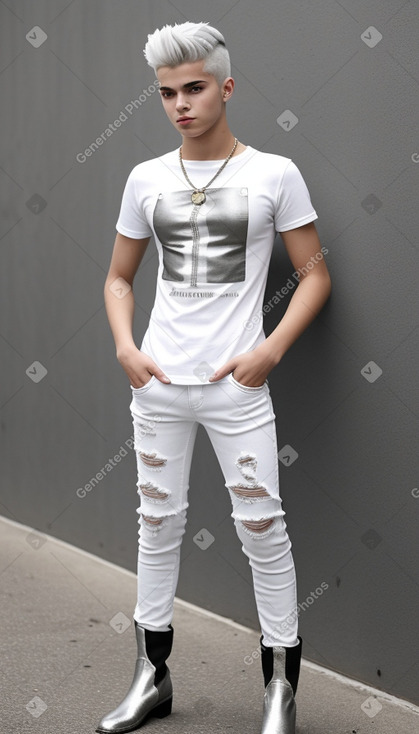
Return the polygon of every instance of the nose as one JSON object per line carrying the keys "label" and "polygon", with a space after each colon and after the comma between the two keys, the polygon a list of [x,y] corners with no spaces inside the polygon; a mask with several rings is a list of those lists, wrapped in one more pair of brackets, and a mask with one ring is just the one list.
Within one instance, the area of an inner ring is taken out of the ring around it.
{"label": "nose", "polygon": [[182,111],[189,108],[189,104],[184,94],[180,93],[177,95],[176,108],[178,111]]}

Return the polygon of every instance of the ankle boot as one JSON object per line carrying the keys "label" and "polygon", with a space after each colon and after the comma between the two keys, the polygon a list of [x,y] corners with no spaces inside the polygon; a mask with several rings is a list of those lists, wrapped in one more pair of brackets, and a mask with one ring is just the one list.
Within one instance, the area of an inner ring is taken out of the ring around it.
{"label": "ankle boot", "polygon": [[295,734],[296,707],[295,700],[299,676],[301,658],[302,640],[298,637],[299,643],[296,647],[288,648],[277,646],[270,648],[263,645],[261,636],[262,667],[265,686],[262,734]]}
{"label": "ankle boot", "polygon": [[170,624],[170,630],[161,632],[146,630],[135,622],[135,628],[138,652],[134,677],[130,688],[124,700],[115,710],[103,717],[95,730],[109,734],[121,734],[138,728],[150,716],[162,718],[170,714],[172,706],[172,686],[169,670],[165,662],[171,653],[173,638],[173,629]]}

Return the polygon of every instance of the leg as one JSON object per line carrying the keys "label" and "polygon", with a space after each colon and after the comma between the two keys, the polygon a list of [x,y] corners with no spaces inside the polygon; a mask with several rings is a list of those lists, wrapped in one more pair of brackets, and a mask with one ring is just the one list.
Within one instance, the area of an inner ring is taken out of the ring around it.
{"label": "leg", "polygon": [[252,569],[255,596],[261,628],[262,667],[265,681],[262,734],[295,734],[296,705],[294,697],[298,680],[301,651],[301,639],[297,637],[297,607],[295,570],[279,492],[278,463],[274,415],[267,385],[257,388],[248,388],[237,383],[231,375],[213,387],[218,388],[218,397],[215,391],[211,394],[211,408],[207,412],[205,425],[219,460],[232,501],[235,526]]}
{"label": "leg", "polygon": [[290,540],[287,533],[279,490],[279,482],[275,419],[267,384],[258,389],[241,386],[230,376],[218,384],[210,385],[209,389],[216,388],[208,400],[208,410],[205,416],[205,425],[221,466],[232,501],[235,527],[252,570],[256,603],[265,646],[281,645],[291,647],[298,645],[297,630],[297,617],[296,580]]}
{"label": "leg", "polygon": [[186,416],[184,407],[188,407],[187,389],[174,385],[163,385],[153,377],[143,388],[133,390],[131,409],[134,427],[134,439],[138,472],[138,491],[140,496],[138,566],[138,598],[134,615],[138,654],[134,677],[129,691],[119,706],[100,720],[97,731],[106,734],[121,734],[140,727],[149,716],[164,717],[172,712],[172,685],[166,661],[172,649],[173,629],[171,625],[173,606],[179,571],[180,549],[186,521],[188,483],[191,459],[197,424]]}
{"label": "leg", "polygon": [[181,544],[185,530],[190,467],[198,423],[188,417],[188,397],[187,388],[177,385],[165,385],[155,380],[144,394],[142,389],[134,390],[131,406],[134,428],[134,436],[138,475],[138,493],[140,497],[139,519],[138,574],[138,596],[134,617],[137,623],[150,630],[167,630],[172,620],[174,598],[178,579]]}

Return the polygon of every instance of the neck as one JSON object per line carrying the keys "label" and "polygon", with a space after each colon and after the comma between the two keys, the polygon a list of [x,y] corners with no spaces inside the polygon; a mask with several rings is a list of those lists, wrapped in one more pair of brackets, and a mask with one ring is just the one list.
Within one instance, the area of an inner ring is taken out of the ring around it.
{"label": "neck", "polygon": [[222,130],[211,130],[195,138],[182,137],[182,158],[185,160],[223,160],[229,155],[234,144],[235,137],[227,126]]}

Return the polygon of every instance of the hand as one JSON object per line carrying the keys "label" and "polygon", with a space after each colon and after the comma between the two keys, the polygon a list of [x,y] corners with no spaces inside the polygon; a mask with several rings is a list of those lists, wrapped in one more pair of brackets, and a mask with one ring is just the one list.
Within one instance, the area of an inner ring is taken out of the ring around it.
{"label": "hand", "polygon": [[125,348],[117,353],[117,358],[123,368],[128,376],[131,384],[134,388],[142,387],[147,384],[153,375],[160,381],[164,383],[170,383],[170,380],[149,356],[140,351],[137,347],[133,347]]}
{"label": "hand", "polygon": [[230,360],[213,374],[209,379],[210,382],[216,382],[230,373],[233,374],[234,379],[245,386],[252,387],[258,387],[263,385],[269,373],[277,362],[266,348],[263,343],[253,351],[239,355]]}

